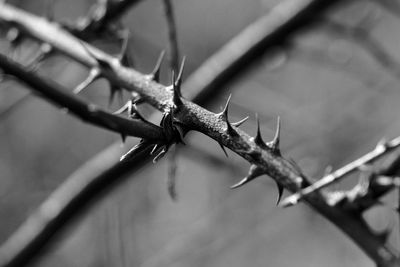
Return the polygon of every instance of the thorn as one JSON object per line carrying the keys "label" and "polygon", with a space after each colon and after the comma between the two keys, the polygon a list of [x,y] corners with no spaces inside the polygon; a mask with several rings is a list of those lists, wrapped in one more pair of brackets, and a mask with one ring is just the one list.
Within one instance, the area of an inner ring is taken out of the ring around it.
{"label": "thorn", "polygon": [[123,95],[123,91],[121,87],[112,85],[110,87],[110,95],[108,103],[108,104],[110,107],[114,99],[116,94],[118,93],[118,94],[120,98],[121,103],[122,101]]}
{"label": "thorn", "polygon": [[280,151],[279,147],[280,143],[280,130],[281,126],[280,122],[280,118],[278,115],[277,119],[277,123],[275,135],[273,140],[272,141],[267,143],[267,146],[271,148],[272,152],[276,154],[276,155],[280,155]]}
{"label": "thorn", "polygon": [[121,108],[111,114],[116,115],[117,115],[121,114],[127,110],[128,110],[129,115],[130,114],[130,110],[132,105],[132,103],[130,99],[126,104],[124,104]]}
{"label": "thorn", "polygon": [[22,39],[22,35],[20,31],[16,28],[14,27],[7,31],[6,38],[13,46],[17,46],[20,42]]}
{"label": "thorn", "polygon": [[140,142],[133,147],[126,153],[122,156],[121,155],[120,161],[130,160],[136,153],[137,152],[139,152],[145,149],[152,144],[146,140],[142,139],[141,138]]}
{"label": "thorn", "polygon": [[46,3],[46,14],[47,20],[51,22],[54,21],[54,0],[47,0]]}
{"label": "thorn", "polygon": [[231,96],[231,94],[230,94],[224,108],[222,112],[218,114],[218,117],[225,122],[226,122],[227,126],[227,133],[231,136],[238,136],[238,134],[234,128],[233,128],[231,123],[229,121],[228,117],[228,113]]}
{"label": "thorn", "polygon": [[153,70],[149,76],[150,79],[156,81],[158,83],[160,80],[160,73],[161,65],[163,61],[165,54],[165,50],[162,50],[158,58],[155,66]]}
{"label": "thorn", "polygon": [[168,147],[166,146],[164,146],[160,152],[154,157],[153,162],[153,163],[157,163],[157,161],[161,159],[168,151]]}
{"label": "thorn", "polygon": [[230,136],[234,137],[235,136],[239,136],[239,135],[236,130],[232,127],[231,123],[227,120],[227,132]]}
{"label": "thorn", "polygon": [[133,103],[138,105],[139,104],[143,103],[144,101],[144,99],[136,92],[131,92],[132,97],[132,101]]}
{"label": "thorn", "polygon": [[177,108],[183,105],[183,103],[181,99],[181,95],[179,89],[176,85],[175,74],[173,70],[172,71],[172,79],[173,97],[173,102],[176,107]]}
{"label": "thorn", "polygon": [[221,112],[217,114],[220,119],[226,122],[228,118],[228,111],[231,98],[231,93],[228,98],[224,108],[223,108],[222,112]]}
{"label": "thorn", "polygon": [[385,150],[386,149],[388,145],[388,141],[384,138],[382,138],[382,139],[378,141],[376,148],[377,149],[381,149]]}
{"label": "thorn", "polygon": [[224,146],[219,142],[218,143],[223,151],[226,157],[229,158],[228,154]]}
{"label": "thorn", "polygon": [[118,59],[121,63],[122,64],[123,59],[125,56],[127,51],[129,40],[130,33],[128,29],[124,28],[126,29],[121,29],[120,33],[119,31],[119,36],[122,41],[121,47],[121,51],[120,52],[117,56]]}
{"label": "thorn", "polygon": [[301,194],[294,194],[284,199],[279,205],[279,207],[286,208],[298,204],[302,196]]}
{"label": "thorn", "polygon": [[155,144],[153,148],[150,153],[150,155],[153,155],[157,149],[158,148],[158,144]]}
{"label": "thorn", "polygon": [[182,59],[179,71],[177,78],[175,82],[175,86],[177,87],[180,94],[181,96],[181,91],[182,77],[185,64],[186,59],[185,55]]}
{"label": "thorn", "polygon": [[180,138],[179,142],[185,145],[187,144],[184,141],[184,136],[186,131],[179,125],[178,125],[176,121],[175,123],[173,120],[173,125],[175,130],[177,131],[179,135],[179,140]]}
{"label": "thorn", "polygon": [[148,121],[142,116],[137,108],[136,104],[132,102],[131,101],[132,105],[131,103],[131,109],[129,114],[130,118],[140,119],[142,121],[148,123]]}
{"label": "thorn", "polygon": [[264,172],[261,168],[256,165],[252,164],[250,168],[247,176],[237,183],[231,186],[231,190],[232,189],[240,187],[256,178],[264,174]]}
{"label": "thorn", "polygon": [[276,206],[278,206],[282,197],[283,193],[284,187],[277,182],[275,180],[278,190],[278,196],[276,204]]}
{"label": "thorn", "polygon": [[324,172],[324,176],[326,176],[330,174],[332,172],[333,168],[331,165],[329,165],[325,168]]}
{"label": "thorn", "polygon": [[257,129],[257,133],[255,139],[254,137],[254,142],[259,146],[262,148],[267,148],[267,146],[265,142],[263,141],[260,129],[260,124],[258,115],[256,112]]}
{"label": "thorn", "polygon": [[88,77],[73,90],[74,95],[75,94],[78,94],[83,90],[86,88],[92,83],[100,77],[100,71],[98,68],[94,68],[90,70]]}
{"label": "thorn", "polygon": [[88,45],[82,41],[81,41],[78,39],[85,51],[92,57],[96,60],[96,61],[102,68],[109,69],[111,68],[110,62],[109,58],[106,57],[102,54],[98,54],[98,51],[92,51],[92,49],[88,47]]}
{"label": "thorn", "polygon": [[241,120],[237,122],[231,123],[233,126],[238,127],[242,125],[243,123],[247,121],[249,117],[248,116],[246,117]]}
{"label": "thorn", "polygon": [[125,143],[127,135],[126,137],[126,135],[121,133],[121,138],[123,143]]}

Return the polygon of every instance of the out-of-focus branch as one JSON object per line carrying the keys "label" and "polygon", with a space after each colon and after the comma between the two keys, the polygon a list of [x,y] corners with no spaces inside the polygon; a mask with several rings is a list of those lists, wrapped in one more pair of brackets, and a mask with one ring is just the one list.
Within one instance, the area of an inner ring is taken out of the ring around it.
{"label": "out-of-focus branch", "polygon": [[177,32],[177,28],[175,20],[174,10],[173,7],[172,0],[163,0],[164,7],[166,19],[167,20],[168,32],[169,46],[171,61],[171,69],[172,69],[176,72],[178,71],[179,67],[179,50]]}
{"label": "out-of-focus branch", "polygon": [[75,96],[69,93],[67,89],[62,87],[61,85],[48,79],[43,78],[36,74],[30,71],[27,71],[25,67],[17,63],[3,55],[0,55],[0,68],[4,70],[7,73],[13,75],[25,83],[41,96],[55,104],[64,108],[67,108],[67,111],[87,122],[119,133],[124,136],[132,136],[152,139],[157,140],[164,140],[164,135],[161,128],[155,125],[139,120],[134,119],[130,120],[109,113],[102,110],[94,104],[88,104]]}
{"label": "out-of-focus branch", "polygon": [[339,22],[331,20],[324,20],[324,24],[329,31],[337,35],[344,36],[352,40],[365,49],[373,59],[397,78],[400,79],[400,63],[395,60],[394,57],[389,54],[381,44],[380,42],[373,38],[366,28],[362,27],[362,25],[356,26],[345,25]]}
{"label": "out-of-focus branch", "polygon": [[[62,35],[56,30],[48,29],[59,37],[68,38],[68,46],[41,33],[24,24],[29,16],[14,16],[18,11],[7,7],[5,13],[5,4],[0,11],[0,17],[24,29],[26,33],[41,40],[45,39],[62,52],[89,67],[101,67],[110,81],[130,90],[136,90],[148,102],[161,110],[167,110],[173,105],[178,106],[178,111],[174,115],[184,127],[202,132],[231,149],[253,164],[259,172],[267,174],[291,191],[297,191],[300,187],[308,185],[308,181],[292,163],[281,157],[277,148],[261,142],[261,137],[253,138],[231,124],[228,119],[227,110],[220,114],[214,114],[184,99],[179,99],[163,86],[157,83],[148,81],[143,75],[132,69],[124,68],[113,58],[92,47],[83,48],[79,42],[71,42],[70,36]],[[209,89],[208,85],[219,86],[221,80],[226,79],[225,75],[238,73],[239,69],[261,55],[264,50],[274,45],[281,44],[289,35],[311,23],[315,12],[321,12],[339,1],[315,0],[284,1],[267,16],[248,28],[237,37],[243,43],[233,41],[226,46],[214,57],[222,61],[207,62],[211,67],[207,69],[200,69],[201,77],[206,83],[197,82],[205,91]],[[305,199],[311,206],[341,229],[351,238],[380,266],[398,266],[398,260],[390,249],[375,235],[369,229],[357,215],[328,205],[320,194],[314,194]],[[42,28],[50,26],[37,21]],[[210,70],[216,70],[216,72],[210,75]],[[221,69],[229,65],[229,69]],[[230,47],[233,43],[236,47]],[[228,55],[233,55],[230,59]]]}
{"label": "out-of-focus branch", "polygon": [[132,7],[140,2],[142,0],[98,0],[90,9],[87,15],[79,20],[76,24],[68,25],[66,26],[73,34],[79,38],[87,40],[91,38],[97,38],[105,28],[110,27],[113,22],[118,19]]}

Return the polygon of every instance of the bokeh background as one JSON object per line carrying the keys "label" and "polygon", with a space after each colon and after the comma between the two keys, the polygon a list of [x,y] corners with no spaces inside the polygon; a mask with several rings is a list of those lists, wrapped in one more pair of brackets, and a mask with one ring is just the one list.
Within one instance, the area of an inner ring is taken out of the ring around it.
{"label": "bokeh background", "polygon": [[[246,176],[249,164],[229,151],[228,160],[214,141],[200,134],[193,133],[188,138],[186,146],[179,148],[177,181],[178,201],[169,199],[166,188],[168,161],[164,159],[156,164],[147,165],[99,201],[57,238],[48,251],[34,266],[87,267],[114,266],[118,267],[197,266],[373,266],[372,262],[345,236],[327,221],[303,204],[287,209],[276,208],[277,191],[273,180],[264,176],[238,190],[230,190],[229,186]],[[251,134],[256,132],[254,113],[259,113],[265,140],[273,137],[277,115],[283,120],[281,141],[283,155],[296,161],[306,174],[317,179],[322,176],[327,166],[339,167],[372,149],[382,137],[393,138],[400,133],[399,72],[396,64],[386,64],[368,46],[321,23],[294,36],[290,48],[278,48],[272,53],[262,58],[213,100],[207,108],[218,112],[231,92],[233,101],[231,111],[233,119],[251,116],[242,127]],[[117,135],[81,122],[39,98],[31,97],[0,120],[0,242],[5,241],[32,212],[79,166],[111,144],[121,139]],[[181,54],[187,55],[186,77],[225,43],[279,2],[270,0],[244,1],[222,0],[174,0]],[[122,21],[131,31],[129,49],[138,71],[150,72],[159,52],[168,46],[167,29],[161,0],[144,0],[127,12]],[[387,10],[373,0],[348,3],[333,10],[325,17],[347,25],[363,25],[394,62],[400,62],[400,14],[394,9]],[[54,56],[41,66],[41,72],[72,89],[84,78],[87,71],[62,56]],[[400,248],[398,217],[393,210],[397,196],[394,192],[383,200],[389,205],[373,209],[367,216],[370,224],[378,230],[393,227],[390,243],[395,247]],[[75,20],[86,13],[93,1],[68,1],[56,0],[54,7],[55,20]],[[0,86],[0,113],[29,92],[14,81],[7,81]],[[84,98],[107,108],[109,91],[107,83],[100,79],[81,94]],[[45,14],[46,1],[10,1],[20,7],[37,14]],[[34,48],[33,43],[28,43],[13,52],[21,60],[28,60]],[[356,175],[331,189],[349,188],[358,182]],[[94,43],[110,52],[116,51],[116,44],[102,40]],[[167,84],[169,68],[165,61],[162,72],[162,81]],[[0,40],[1,52],[11,51],[6,41]],[[115,110],[120,104],[116,100],[109,110]],[[144,107],[144,112],[152,112],[150,108]]]}

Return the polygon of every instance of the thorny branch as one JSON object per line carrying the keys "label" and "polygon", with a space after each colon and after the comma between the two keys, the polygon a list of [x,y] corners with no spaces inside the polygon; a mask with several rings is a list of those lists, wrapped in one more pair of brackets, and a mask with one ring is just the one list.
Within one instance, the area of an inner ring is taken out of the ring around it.
{"label": "thorny branch", "polygon": [[[65,42],[60,43],[55,39],[49,38],[29,27],[29,20],[38,18],[4,4],[0,10],[0,18],[23,30],[28,34],[51,45],[56,49],[82,63],[90,68],[99,68],[102,74],[112,82],[130,91],[137,91],[143,99],[162,111],[168,111],[180,126],[187,130],[196,130],[204,133],[235,152],[253,164],[252,168],[260,174],[267,174],[280,184],[291,191],[296,191],[310,184],[308,179],[290,162],[281,156],[276,146],[277,141],[269,145],[264,142],[258,133],[254,139],[229,122],[227,109],[218,114],[210,112],[181,97],[175,78],[172,83],[172,91],[132,69],[123,67],[118,60],[88,45],[83,46],[79,41],[74,41],[73,37],[65,33],[54,25],[50,25],[44,21],[37,20],[38,25],[47,29],[52,33],[61,33],[56,36]],[[397,266],[398,261],[390,249],[376,236],[370,230],[356,214],[327,205],[323,195],[315,192],[304,199],[320,213],[330,220],[347,234],[380,266]],[[303,16],[318,6],[321,11],[321,6],[327,7],[336,1],[321,1],[303,1],[294,9],[288,9],[293,13],[286,15],[286,19],[275,21],[274,27],[279,33],[277,24],[281,23],[287,31],[288,26],[298,22],[301,13]],[[268,47],[267,43],[259,42]],[[309,17],[305,16],[307,22]],[[299,28],[295,26],[292,30]],[[68,45],[64,45],[66,40]]]}
{"label": "thorny branch", "polygon": [[337,182],[353,172],[356,171],[363,166],[377,160],[386,154],[392,151],[400,146],[400,136],[388,142],[383,141],[379,143],[374,150],[364,155],[356,160],[329,174],[320,179],[311,185],[288,197],[282,201],[281,206],[285,207],[297,204],[301,199],[314,192],[326,187],[331,184]]}

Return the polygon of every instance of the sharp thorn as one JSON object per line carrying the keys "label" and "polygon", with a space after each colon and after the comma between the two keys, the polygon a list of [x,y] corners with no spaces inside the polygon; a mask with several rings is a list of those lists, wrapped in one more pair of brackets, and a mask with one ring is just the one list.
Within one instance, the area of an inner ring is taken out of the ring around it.
{"label": "sharp thorn", "polygon": [[183,72],[185,65],[186,57],[184,56],[181,62],[181,63],[178,75],[175,82],[175,85],[178,89],[181,94],[181,90],[182,78]]}
{"label": "sharp thorn", "polygon": [[228,118],[228,111],[231,98],[232,95],[230,94],[224,107],[222,111],[218,115],[222,120],[226,122]]}
{"label": "sharp thorn", "polygon": [[153,148],[150,153],[150,155],[153,155],[157,149],[158,148],[158,144],[155,144]]}
{"label": "sharp thorn", "polygon": [[151,74],[149,75],[151,79],[157,82],[161,81],[160,80],[160,73],[161,65],[163,61],[165,54],[165,50],[162,50],[158,58],[155,66]]}
{"label": "sharp thorn", "polygon": [[246,117],[241,120],[237,122],[231,123],[233,126],[238,127],[242,125],[243,123],[247,121],[249,117],[248,116]]}
{"label": "sharp thorn", "polygon": [[282,197],[283,193],[284,187],[277,182],[276,183],[278,190],[278,195],[276,205],[278,206]]}
{"label": "sharp thorn", "polygon": [[258,177],[264,174],[264,172],[261,168],[256,165],[252,164],[250,168],[247,176],[237,183],[230,187],[233,189],[240,187]]}
{"label": "sharp thorn", "polygon": [[330,174],[333,170],[333,167],[330,165],[329,165],[325,168],[324,172],[324,176],[326,176]]}
{"label": "sharp thorn", "polygon": [[258,115],[256,112],[257,129],[256,137],[254,138],[254,142],[259,146],[262,148],[267,148],[267,146],[265,142],[263,141],[260,128],[260,124]]}
{"label": "sharp thorn", "polygon": [[132,105],[132,101],[130,99],[128,102],[124,104],[121,108],[112,113],[113,115],[117,115],[121,114],[126,111],[128,111],[128,114],[131,114]]}
{"label": "sharp thorn", "polygon": [[114,99],[116,94],[119,93],[117,94],[119,95],[121,102],[123,97],[123,92],[122,88],[117,86],[111,85],[110,90],[110,95],[109,99],[108,104],[110,107]]}
{"label": "sharp thorn", "polygon": [[109,69],[111,68],[109,60],[102,55],[95,54],[98,52],[96,52],[91,50],[91,48],[87,46],[84,42],[79,40],[79,41],[84,49],[99,65],[100,66],[104,68]]}
{"label": "sharp thorn", "polygon": [[143,149],[145,149],[152,144],[143,139],[140,142],[133,147],[126,153],[122,156],[121,155],[120,161],[128,160],[132,158],[135,154],[135,152],[139,151]]}
{"label": "sharp thorn", "polygon": [[284,199],[278,206],[284,208],[286,208],[298,204],[302,196],[301,194],[294,194]]}
{"label": "sharp thorn", "polygon": [[167,153],[168,149],[166,147],[162,148],[162,150],[154,157],[153,162],[154,163],[158,163],[156,162],[160,159]]}
{"label": "sharp thorn", "polygon": [[125,134],[121,134],[121,138],[123,143],[125,143],[126,139],[127,136]]}
{"label": "sharp thorn", "polygon": [[47,20],[51,22],[54,21],[54,0],[47,0],[46,7],[46,14]]}
{"label": "sharp thorn", "polygon": [[122,63],[122,61],[127,51],[129,40],[130,33],[128,29],[123,29],[120,33],[120,37],[122,41],[121,48],[121,50],[117,57],[120,62]]}
{"label": "sharp thorn", "polygon": [[175,74],[173,70],[172,72],[172,79],[173,97],[173,102],[176,107],[177,108],[183,105],[183,103],[181,99],[181,95],[179,89],[175,84]]}
{"label": "sharp thorn", "polygon": [[219,142],[218,143],[223,151],[226,157],[229,158],[228,154],[224,146]]}
{"label": "sharp thorn", "polygon": [[148,122],[140,113],[137,108],[136,104],[132,103],[131,106],[130,117],[133,118],[140,119],[142,121],[147,123]]}
{"label": "sharp thorn", "polygon": [[234,136],[239,136],[239,135],[236,130],[232,127],[231,123],[227,120],[226,122],[227,126],[227,132],[229,135],[233,137]]}
{"label": "sharp thorn", "polygon": [[237,183],[233,185],[229,188],[234,189],[235,189],[240,187],[249,182],[249,181],[248,177],[246,177],[244,178]]}
{"label": "sharp thorn", "polygon": [[277,119],[277,123],[275,135],[273,140],[272,141],[267,143],[267,144],[275,154],[280,155],[280,151],[279,147],[280,143],[280,129],[281,127],[280,118],[278,115]]}
{"label": "sharp thorn", "polygon": [[185,132],[183,128],[175,122],[173,122],[173,125],[176,131],[178,132],[179,136],[179,142],[185,145],[187,144],[184,142],[184,138]]}
{"label": "sharp thorn", "polygon": [[74,94],[78,94],[83,90],[86,88],[92,83],[100,77],[100,73],[99,69],[95,68],[89,72],[89,73],[88,77],[73,90],[73,91]]}

